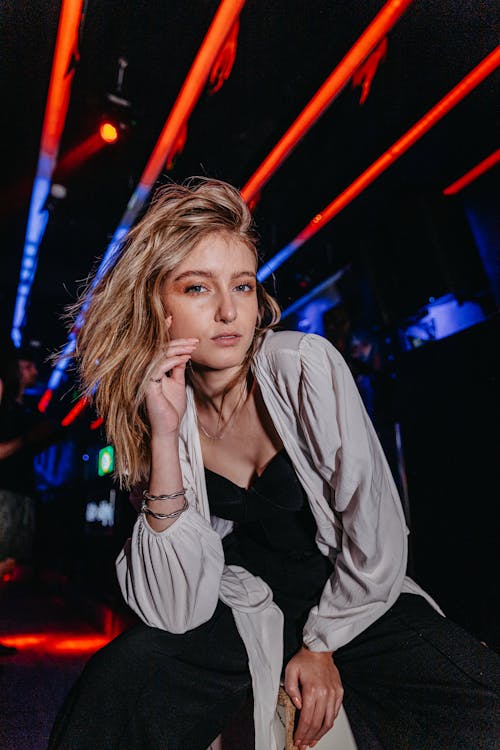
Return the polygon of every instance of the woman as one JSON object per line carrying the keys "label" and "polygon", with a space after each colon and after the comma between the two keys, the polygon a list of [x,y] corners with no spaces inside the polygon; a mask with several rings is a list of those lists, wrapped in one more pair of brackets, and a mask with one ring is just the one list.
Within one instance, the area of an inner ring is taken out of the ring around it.
{"label": "woman", "polygon": [[406,530],[399,500],[379,443],[343,359],[329,343],[318,336],[272,330],[280,317],[277,305],[256,280],[257,257],[250,213],[236,190],[221,181],[200,179],[161,190],[147,213],[129,235],[119,259],[95,287],[77,343],[83,382],[106,421],[108,436],[116,447],[118,475],[123,485],[134,485],[140,511],[132,536],[117,560],[118,579],[125,599],[143,621],[95,655],[69,697],[53,731],[50,748],[157,748],[200,750],[208,746],[254,687],[255,748],[274,749],[271,724],[281,670],[287,691],[301,711],[294,738],[298,748],[312,747],[332,725],[343,698],[359,748],[464,749],[493,747],[491,724],[496,699],[491,677],[495,656],[441,616],[414,582],[406,577]]}

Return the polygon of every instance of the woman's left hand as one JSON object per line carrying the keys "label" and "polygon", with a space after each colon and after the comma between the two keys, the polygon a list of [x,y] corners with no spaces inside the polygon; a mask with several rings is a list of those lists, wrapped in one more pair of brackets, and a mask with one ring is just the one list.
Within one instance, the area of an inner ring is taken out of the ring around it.
{"label": "woman's left hand", "polygon": [[331,652],[312,652],[303,646],[292,658],[287,664],[285,672],[285,689],[296,707],[300,709],[300,717],[294,736],[294,745],[303,750],[308,747],[312,748],[323,735],[332,727],[341,705],[344,693],[339,673],[334,663]]}

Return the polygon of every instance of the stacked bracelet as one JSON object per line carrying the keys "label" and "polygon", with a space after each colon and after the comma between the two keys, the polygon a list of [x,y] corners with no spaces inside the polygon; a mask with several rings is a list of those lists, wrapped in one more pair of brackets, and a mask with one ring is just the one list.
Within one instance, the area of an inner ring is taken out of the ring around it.
{"label": "stacked bracelet", "polygon": [[147,490],[143,490],[143,496],[146,501],[154,501],[167,500],[174,499],[183,495],[185,495],[186,489],[182,488],[174,493],[169,494],[153,495]]}
{"label": "stacked bracelet", "polygon": [[[181,514],[188,508],[188,502],[187,498],[186,498],[182,507],[177,510],[167,514],[154,512],[148,508],[145,502],[141,506],[140,512],[151,516],[159,520],[169,519],[178,517]],[[154,498],[159,500],[159,496]]]}

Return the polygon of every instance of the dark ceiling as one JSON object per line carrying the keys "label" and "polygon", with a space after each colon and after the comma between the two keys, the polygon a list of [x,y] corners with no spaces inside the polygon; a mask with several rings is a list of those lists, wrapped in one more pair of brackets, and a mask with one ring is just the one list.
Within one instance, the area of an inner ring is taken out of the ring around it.
{"label": "dark ceiling", "polygon": [[[123,94],[133,105],[135,125],[121,144],[103,149],[78,168],[63,176],[68,196],[54,207],[42,245],[25,334],[52,349],[66,340],[59,317],[98,256],[103,253],[143,169],[217,7],[217,0],[89,0],[61,150],[61,157],[91,135],[106,109],[106,95],[115,89],[119,56],[127,59]],[[311,219],[495,47],[495,0],[415,0],[389,35],[387,57],[378,70],[367,102],[359,107],[359,91],[347,87],[265,187],[255,213],[264,257],[270,257],[292,239]],[[242,12],[236,61],[230,78],[216,95],[203,94],[190,119],[186,147],[167,176],[179,180],[197,173],[217,177],[241,187],[382,6],[382,0],[248,0]],[[398,210],[402,197],[439,191],[496,148],[493,102],[498,78],[492,74],[393,167],[275,274],[279,299],[284,306],[304,293],[299,280],[313,286],[353,259],[376,225],[392,226],[405,220]],[[32,183],[36,164],[60,7],[56,0],[3,0],[0,17],[0,56],[2,103],[2,268],[0,284],[3,329],[10,329]]]}

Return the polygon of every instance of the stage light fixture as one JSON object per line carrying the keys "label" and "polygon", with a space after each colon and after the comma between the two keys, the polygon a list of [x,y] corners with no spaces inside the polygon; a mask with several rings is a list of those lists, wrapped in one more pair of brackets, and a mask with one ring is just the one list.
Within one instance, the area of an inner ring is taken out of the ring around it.
{"label": "stage light fixture", "polygon": [[124,78],[128,63],[125,58],[120,57],[118,60],[118,69],[117,78],[114,90],[106,93],[105,102],[102,112],[102,118],[98,130],[101,141],[107,144],[112,144],[116,143],[136,124],[134,116],[132,103],[124,94]]}

